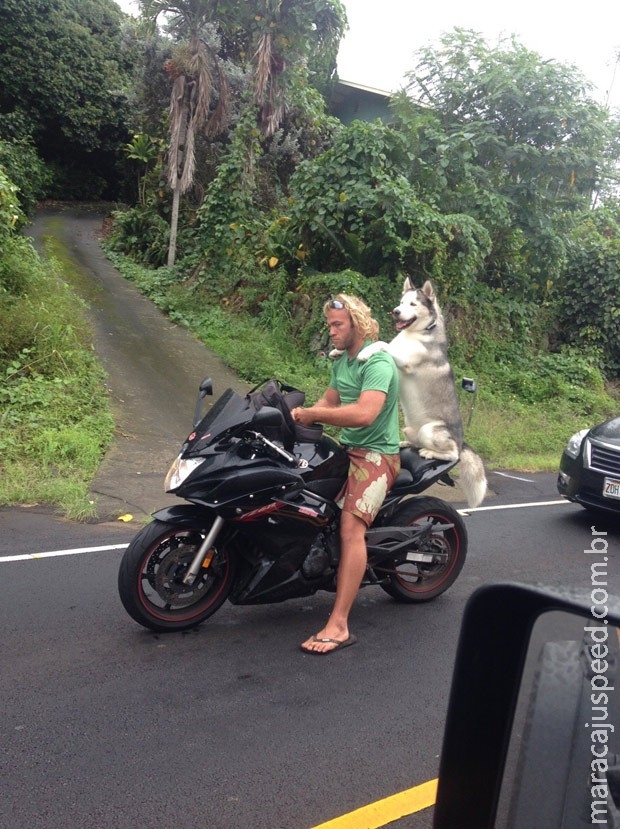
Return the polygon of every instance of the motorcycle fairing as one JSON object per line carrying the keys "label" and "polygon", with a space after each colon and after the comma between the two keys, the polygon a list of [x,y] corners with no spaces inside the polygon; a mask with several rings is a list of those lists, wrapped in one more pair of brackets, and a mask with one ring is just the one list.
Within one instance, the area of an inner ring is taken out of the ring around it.
{"label": "motorcycle fairing", "polygon": [[229,388],[222,395],[211,407],[203,418],[188,437],[181,450],[184,457],[199,457],[207,447],[213,444],[216,440],[224,438],[228,434],[233,433],[240,427],[250,421],[248,402]]}
{"label": "motorcycle fairing", "polygon": [[324,550],[323,534],[337,535],[336,515],[338,511],[333,503],[307,490],[288,492],[284,497],[275,499],[272,507],[254,510],[248,522],[246,513],[235,521],[236,532],[232,543],[237,548],[239,556],[246,562],[245,577],[239,579],[230,598],[233,604],[253,604],[283,601],[289,598],[310,595],[321,589],[330,589],[333,581],[333,571],[329,570],[318,578],[308,578],[302,571],[304,561],[319,539]]}
{"label": "motorcycle fairing", "polygon": [[199,500],[207,506],[220,510],[225,506],[229,508],[236,505],[242,511],[254,509],[258,505],[266,502],[289,489],[299,489],[304,485],[298,473],[281,468],[240,470],[234,477],[224,478],[214,483],[210,481],[208,491],[204,493],[196,493],[191,500]]}
{"label": "motorcycle fairing", "polygon": [[295,444],[294,451],[302,461],[306,462],[308,466],[299,468],[306,488],[326,498],[334,499],[340,491],[348,473],[349,461],[347,454],[343,447],[331,438],[324,435],[317,443],[303,443]]}

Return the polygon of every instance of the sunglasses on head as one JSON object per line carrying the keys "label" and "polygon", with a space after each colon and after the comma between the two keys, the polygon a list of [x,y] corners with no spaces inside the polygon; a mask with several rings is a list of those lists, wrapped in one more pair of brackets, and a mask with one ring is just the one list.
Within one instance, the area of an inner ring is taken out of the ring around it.
{"label": "sunglasses on head", "polygon": [[339,310],[345,309],[345,305],[342,301],[333,299],[328,301],[328,307]]}

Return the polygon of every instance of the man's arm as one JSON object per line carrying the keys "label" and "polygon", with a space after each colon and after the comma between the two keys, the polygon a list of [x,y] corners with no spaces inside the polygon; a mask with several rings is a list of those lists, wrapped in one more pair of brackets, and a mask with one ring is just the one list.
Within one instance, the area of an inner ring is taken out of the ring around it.
{"label": "man's arm", "polygon": [[363,391],[358,400],[354,403],[339,406],[339,395],[334,389],[329,388],[324,396],[315,405],[305,408],[299,407],[292,410],[293,419],[303,425],[311,425],[316,422],[339,427],[358,427],[367,426],[374,422],[384,404],[386,397],[386,393],[376,390],[369,390]]}
{"label": "man's arm", "polygon": [[328,387],[322,397],[314,404],[312,408],[318,407],[325,408],[334,408],[340,406],[340,398],[337,390],[332,387]]}

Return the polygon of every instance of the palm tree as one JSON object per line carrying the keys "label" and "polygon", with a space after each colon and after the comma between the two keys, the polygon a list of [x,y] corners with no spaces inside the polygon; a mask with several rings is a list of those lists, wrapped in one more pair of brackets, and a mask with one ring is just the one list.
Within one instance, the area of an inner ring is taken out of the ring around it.
{"label": "palm tree", "polygon": [[159,154],[161,141],[148,135],[142,133],[134,134],[132,142],[125,145],[124,149],[128,158],[140,162],[144,165],[142,175],[138,174],[138,196],[140,205],[146,204],[146,191],[147,175],[150,163],[156,160]]}
{"label": "palm tree", "polygon": [[270,136],[278,129],[284,114],[286,95],[284,76],[288,64],[304,65],[307,70],[311,61],[315,64],[325,63],[330,74],[335,67],[338,45],[347,27],[346,12],[340,0],[260,0],[254,7],[260,11],[261,29],[255,53],[254,96],[259,109],[261,128],[264,135]]}
{"label": "palm tree", "polygon": [[346,27],[345,9],[340,0],[139,0],[143,17],[155,23],[160,14],[166,14],[167,28],[177,43],[174,54],[165,67],[173,79],[169,112],[168,181],[173,193],[168,265],[174,265],[180,196],[192,186],[195,173],[195,139],[199,132],[211,137],[219,133],[227,123],[230,93],[220,54],[220,34],[244,33],[248,40],[254,39],[254,95],[262,134],[268,136],[274,133],[282,121],[286,98],[285,70],[287,66],[308,65],[309,59],[326,61],[334,67],[338,44]]}
{"label": "palm tree", "polygon": [[172,58],[164,66],[173,79],[169,111],[169,145],[167,166],[168,182],[173,194],[168,255],[168,266],[175,263],[180,198],[193,184],[195,172],[195,147],[196,135],[201,132],[208,136],[216,135],[226,124],[229,99],[229,89],[218,52],[218,38],[216,15],[222,15],[222,4],[215,0],[141,0],[142,16],[155,21],[161,13],[168,15],[167,27],[178,41]]}

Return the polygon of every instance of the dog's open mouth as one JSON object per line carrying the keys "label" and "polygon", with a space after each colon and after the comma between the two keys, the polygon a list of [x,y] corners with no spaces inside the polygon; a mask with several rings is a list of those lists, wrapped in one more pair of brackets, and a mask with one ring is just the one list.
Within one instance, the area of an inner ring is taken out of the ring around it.
{"label": "dog's open mouth", "polygon": [[406,328],[414,322],[418,318],[415,316],[408,320],[395,320],[395,327],[398,332]]}

